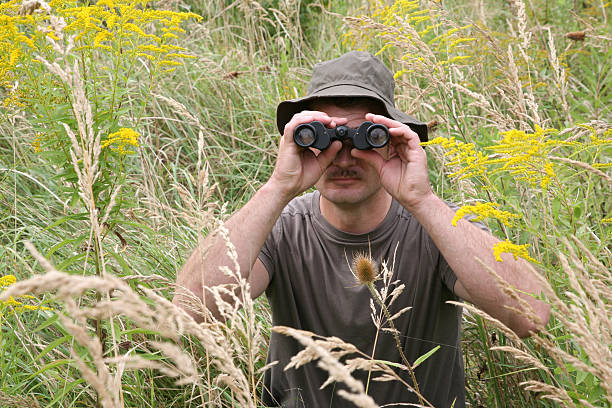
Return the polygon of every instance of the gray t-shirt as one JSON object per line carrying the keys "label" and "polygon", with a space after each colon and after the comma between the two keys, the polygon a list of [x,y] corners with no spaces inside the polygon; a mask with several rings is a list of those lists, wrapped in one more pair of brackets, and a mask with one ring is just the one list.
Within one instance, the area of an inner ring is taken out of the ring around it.
{"label": "gray t-shirt", "polygon": [[[390,308],[391,316],[408,305],[413,308],[394,321],[407,358],[412,362],[439,344],[441,348],[415,370],[421,392],[436,407],[463,407],[465,403],[464,370],[460,342],[461,308],[444,303],[458,298],[453,292],[456,277],[423,227],[395,199],[384,221],[370,233],[357,235],[341,231],[332,226],[319,211],[319,191],[295,198],[282,212],[259,255],[270,276],[270,283],[266,291],[272,311],[273,324],[311,331],[322,336],[336,336],[353,344],[367,355],[371,355],[376,336],[376,328],[370,315],[370,292],[365,286],[357,284],[347,262],[358,252],[369,253],[378,264],[382,259],[393,268],[393,280],[400,280],[406,287]],[[344,385],[332,383],[320,391],[329,374],[312,362],[297,369],[284,370],[291,357],[304,348],[294,340],[282,334],[272,333],[267,362],[279,361],[265,373],[262,401],[268,406],[297,407],[353,407],[352,403],[335,394]],[[418,402],[414,394],[397,381],[382,382],[370,381],[369,393],[378,404],[393,407],[397,403]],[[393,335],[386,331],[378,333],[375,358],[401,363]],[[355,371],[354,376],[366,383],[367,372]],[[409,375],[404,371],[400,375],[411,385]]]}

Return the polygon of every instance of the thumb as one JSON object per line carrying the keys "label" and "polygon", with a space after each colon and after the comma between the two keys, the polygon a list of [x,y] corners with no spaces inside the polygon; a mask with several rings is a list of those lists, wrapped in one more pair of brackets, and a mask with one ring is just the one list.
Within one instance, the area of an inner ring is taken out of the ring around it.
{"label": "thumb", "polygon": [[321,169],[324,170],[329,166],[336,156],[339,151],[340,151],[342,147],[342,143],[336,140],[326,149],[320,152],[320,153],[317,157],[317,161]]}

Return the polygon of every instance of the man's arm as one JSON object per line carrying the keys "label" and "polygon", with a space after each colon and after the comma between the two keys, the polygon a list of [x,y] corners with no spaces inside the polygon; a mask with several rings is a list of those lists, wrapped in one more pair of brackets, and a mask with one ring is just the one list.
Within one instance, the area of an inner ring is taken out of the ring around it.
{"label": "man's arm", "polygon": [[[492,248],[500,240],[466,220],[460,220],[455,227],[450,223],[454,215],[454,211],[432,192],[428,197],[423,199],[420,206],[412,209],[412,213],[427,231],[457,277],[454,290],[457,295],[466,300],[477,305],[492,316],[503,322],[520,337],[528,337],[531,332],[536,332],[548,322],[550,311],[550,306],[529,294],[538,295],[541,289],[536,279],[528,270],[525,261],[521,259],[515,260],[511,254],[502,254],[503,262],[495,261]],[[508,308],[520,309],[518,302],[512,299],[499,288],[495,280],[478,259],[492,269],[514,288],[518,289],[520,297],[529,303],[540,320],[539,324],[524,317]]]}
{"label": "man's arm", "polygon": [[[271,178],[249,201],[226,222],[225,226],[229,232],[229,239],[235,247],[241,276],[251,282],[251,293],[253,297],[260,295],[266,288],[269,282],[269,276],[264,266],[257,258],[266,239],[283,209],[290,200],[313,185],[329,165],[342,146],[340,142],[335,142],[326,150],[316,156],[312,151],[298,147],[293,140],[293,131],[297,125],[317,120],[332,127],[343,124],[345,120],[338,118],[331,118],[323,112],[307,111],[295,115],[285,128],[284,134],[281,138],[277,162]],[[215,317],[220,317],[214,298],[205,289],[225,284],[236,283],[234,279],[221,272],[222,267],[234,268],[234,262],[228,257],[225,239],[218,234],[212,234],[205,239],[193,252],[177,276],[176,289],[173,303],[184,308],[198,321],[203,320],[203,314],[193,312],[188,306],[190,297],[194,295],[204,302],[206,307]]]}
{"label": "man's arm", "polygon": [[[252,268],[265,241],[280,213],[286,204],[273,184],[269,183],[264,185],[247,203],[226,222],[225,226],[229,232],[229,239],[235,247],[242,277],[248,279],[251,285],[251,296],[256,297],[262,293],[268,285],[269,277],[263,265],[257,268],[250,274]],[[198,321],[204,317],[200,314],[194,313],[187,306],[189,297],[185,290],[189,291],[205,303],[206,308],[219,318],[217,306],[212,295],[206,292],[206,288],[237,282],[222,272],[219,267],[226,266],[233,269],[235,263],[228,257],[225,239],[217,234],[208,237],[194,250],[177,276],[176,290],[173,302],[187,310]]]}
{"label": "man's arm", "polygon": [[[431,189],[428,176],[426,155],[419,143],[418,135],[407,126],[401,123],[379,115],[368,114],[365,119],[386,125],[390,130],[392,150],[390,159],[386,160],[374,152],[352,150],[352,154],[367,161],[378,169],[382,184],[388,192],[402,204],[425,228],[457,277],[457,282],[454,289],[459,296],[475,304],[492,316],[502,321],[520,336],[524,337],[544,326],[548,322],[551,307],[542,301],[535,299],[533,295],[539,295],[541,290],[536,278],[527,270],[525,260],[516,260],[511,256],[503,256],[504,262],[495,261],[492,248],[499,240],[465,220],[459,221],[456,227],[451,224],[454,213]],[[540,320],[541,326],[509,309],[520,309],[518,303],[499,288],[487,269],[476,258],[481,260],[521,293],[520,297],[530,303]]]}

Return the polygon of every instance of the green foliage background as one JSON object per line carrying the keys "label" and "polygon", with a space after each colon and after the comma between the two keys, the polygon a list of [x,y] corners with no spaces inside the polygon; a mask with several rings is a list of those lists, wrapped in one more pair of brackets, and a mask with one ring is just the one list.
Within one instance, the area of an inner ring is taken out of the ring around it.
{"label": "green foliage background", "polygon": [[[312,65],[357,47],[377,53],[398,75],[397,99],[401,108],[427,122],[439,122],[431,137],[455,138],[481,152],[500,141],[500,132],[517,129],[532,135],[536,125],[554,129],[552,140],[575,139],[581,146],[563,146],[548,154],[582,163],[603,165],[597,168],[609,177],[612,70],[610,4],[597,0],[565,1],[534,0],[525,3],[525,30],[532,36],[523,51],[516,1],[481,0],[430,2],[318,1],[314,0],[138,2],[137,10],[171,10],[187,14],[175,42],[189,58],[175,58],[174,70],[158,69],[162,54],[150,58],[128,52],[143,41],[138,35],[127,36],[107,53],[90,48],[96,32],[80,40],[64,67],[76,62],[85,83],[85,94],[94,108],[92,131],[104,138],[126,126],[141,134],[132,155],[107,148],[100,151],[100,175],[92,189],[99,218],[110,211],[98,242],[92,239],[91,205],[79,193],[77,176],[70,154],[71,144],[62,122],[77,132],[79,114],[74,111],[75,98],[68,87],[42,63],[31,63],[39,55],[51,62],[57,58],[44,35],[35,32],[36,24],[50,24],[43,13],[26,15],[17,24],[37,45],[25,47],[18,64],[1,58],[0,98],[8,100],[0,109],[0,274],[24,280],[44,271],[22,244],[29,240],[58,270],[78,275],[100,275],[102,270],[124,278],[137,291],[137,283],[170,299],[176,274],[199,238],[214,224],[193,222],[202,213],[223,219],[242,206],[272,173],[278,138],[274,112],[279,101],[304,94]],[[489,224],[497,235],[518,244],[529,244],[537,265],[562,301],[580,308],[589,308],[565,293],[577,291],[558,255],[573,256],[589,275],[599,270],[588,254],[609,270],[612,207],[607,179],[585,168],[554,161],[555,177],[549,190],[515,180],[515,175],[503,173],[457,181],[442,148],[427,147],[433,188],[446,199],[461,204],[495,200],[505,209],[521,214],[521,221],[510,229],[493,221]],[[604,377],[565,360],[561,362],[536,342],[528,340],[521,346],[551,371],[547,373],[492,347],[514,345],[503,333],[475,314],[465,314],[463,347],[466,361],[466,384],[470,406],[496,407],[612,405],[611,395],[605,391]],[[19,301],[53,310],[20,310],[0,304],[0,406],[79,407],[101,403],[75,366],[69,351],[75,340],[56,316],[62,305],[45,295]],[[153,370],[142,370],[123,375],[123,402],[127,407],[192,406],[237,406],[231,391],[210,382],[220,398],[209,401],[208,390],[181,385]],[[595,361],[583,344],[584,337],[553,315],[548,327],[548,340],[589,367],[612,365],[610,344],[601,344],[605,361]],[[145,343],[156,335],[123,321],[117,332],[119,342],[136,353],[156,355]],[[567,400],[541,399],[546,391],[530,392],[519,384],[536,380],[567,391]],[[427,43],[435,58],[420,60],[426,54],[414,40],[430,41],[444,34],[447,42]],[[396,20],[416,10],[430,10],[431,21]],[[90,321],[92,333],[107,337],[111,323]],[[161,35],[162,19],[143,22],[141,28]],[[532,94],[538,109],[520,109],[520,96]],[[517,82],[512,82],[507,51],[510,46],[516,59]],[[269,327],[266,301],[258,300],[258,319]],[[206,354],[198,342],[188,342],[190,353],[200,359]],[[51,2],[53,10],[94,3]],[[408,26],[418,31],[439,23],[430,33],[409,36]],[[584,41],[568,39],[567,32],[585,31]],[[607,288],[612,284],[608,276],[594,276]],[[475,38],[453,48],[448,45],[462,38]],[[610,297],[603,298],[604,309],[610,316]],[[265,344],[254,351],[264,360]],[[593,135],[604,142],[596,146],[588,138]],[[97,298],[92,292],[81,301],[92,302]],[[609,318],[603,331],[611,336]],[[77,346],[77,352],[85,357],[87,350]],[[259,393],[259,377],[252,393]],[[485,108],[479,94],[491,105]]]}

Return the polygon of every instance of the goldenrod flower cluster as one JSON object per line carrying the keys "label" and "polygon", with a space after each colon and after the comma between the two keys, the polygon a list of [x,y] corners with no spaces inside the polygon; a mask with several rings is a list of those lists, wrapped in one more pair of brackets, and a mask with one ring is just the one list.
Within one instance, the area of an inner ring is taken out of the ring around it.
{"label": "goldenrod flower cluster", "polygon": [[372,15],[373,18],[379,18],[382,24],[389,26],[396,26],[402,23],[410,23],[414,24],[430,20],[430,9],[420,9],[420,5],[418,0],[396,0],[392,6],[376,4]]}
{"label": "goldenrod flower cluster", "polygon": [[504,260],[500,257],[502,253],[509,253],[513,255],[516,260],[519,256],[520,257],[527,260],[533,262],[537,261],[529,255],[527,249],[529,246],[528,244],[520,245],[513,244],[508,240],[497,242],[497,244],[493,247],[494,254],[496,261],[501,262]]}
{"label": "goldenrod flower cluster", "polygon": [[[472,143],[465,143],[453,138],[438,137],[420,145],[439,145],[445,150],[445,155],[451,159],[445,164],[450,167],[456,166],[460,167],[449,176],[460,179],[495,174],[502,172],[508,172],[518,180],[526,181],[531,185],[546,189],[555,176],[555,166],[549,157],[553,149],[564,147],[570,147],[576,151],[604,146],[612,145],[612,129],[605,130],[601,138],[595,129],[587,125],[580,125],[592,132],[587,143],[565,140],[553,139],[560,132],[556,129],[543,129],[535,124],[535,131],[531,133],[519,130],[512,130],[501,132],[502,138],[496,143],[484,148],[494,153],[490,155],[485,155]],[[599,168],[610,167],[612,163],[592,163],[592,167]]]}
{"label": "goldenrod flower cluster", "polygon": [[552,135],[558,134],[557,129],[543,129],[536,125],[533,133],[517,130],[501,132],[502,139],[485,149],[493,151],[493,155],[485,155],[471,143],[464,143],[453,138],[438,137],[421,145],[441,145],[445,151],[445,155],[450,157],[451,161],[447,165],[461,167],[450,176],[462,178],[504,172],[510,172],[516,179],[526,181],[533,186],[539,186],[545,190],[555,175],[554,165],[548,157],[551,150],[556,147],[565,146],[584,147],[582,143],[552,139]]}
{"label": "goldenrod flower cluster", "polygon": [[495,203],[480,203],[475,205],[469,205],[463,206],[457,210],[451,222],[453,226],[456,226],[459,220],[468,215],[473,215],[475,216],[469,220],[471,221],[480,221],[486,218],[495,218],[507,226],[512,226],[513,219],[519,218],[519,215],[506,211],[498,209],[499,204]]}
{"label": "goldenrod flower cluster", "polygon": [[[183,21],[193,18],[202,18],[194,13],[178,12],[167,10],[156,10],[150,7],[150,0],[99,0],[94,4],[83,6],[75,1],[57,0],[51,3],[57,10],[58,14],[65,18],[68,24],[63,30],[68,33],[74,33],[81,49],[102,49],[117,55],[123,53],[131,54],[143,57],[162,66],[171,67],[179,64],[178,60],[182,58],[192,58],[185,48],[172,44],[171,41],[178,38],[177,34],[186,32],[180,26]],[[157,26],[160,32],[151,32],[152,25]]]}
{"label": "goldenrod flower cluster", "polygon": [[[581,124],[577,126],[587,129],[591,131],[591,133],[589,137],[590,141],[589,146],[596,147],[601,147],[608,146],[612,145],[612,128],[607,129],[602,133],[602,137],[600,137],[596,129],[586,124]],[[598,169],[612,167],[612,161],[607,163],[591,163],[591,166]]]}
{"label": "goldenrod flower cluster", "polygon": [[134,151],[126,149],[128,146],[138,147],[138,138],[141,135],[132,129],[128,128],[121,128],[119,131],[109,134],[106,140],[101,143],[101,148],[106,148],[110,146],[112,150],[118,151],[122,155],[134,153]]}
{"label": "goldenrod flower cluster", "polygon": [[2,105],[5,107],[18,102],[17,83],[19,78],[15,71],[18,65],[26,53],[27,49],[33,48],[34,45],[31,39],[20,30],[21,26],[32,21],[32,17],[19,15],[20,2],[16,0],[12,0],[5,3],[0,3],[0,88],[4,89],[6,93],[5,95],[0,94],[2,98]]}
{"label": "goldenrod flower cluster", "polygon": [[[133,66],[136,58],[142,57],[151,62],[152,66],[149,71],[153,73],[168,72],[174,70],[176,65],[180,65],[180,60],[194,57],[187,53],[186,49],[175,44],[174,40],[185,30],[180,25],[187,19],[201,19],[197,14],[164,10],[154,10],[149,0],[102,0],[84,3],[76,0],[52,0],[49,4],[50,8],[31,10],[24,11],[20,1],[13,0],[0,4],[0,93],[3,88],[6,94],[0,96],[5,105],[17,102],[15,83],[19,81],[21,86],[28,86],[28,81],[39,82],[36,55],[48,57],[55,51],[47,39],[61,41],[65,35],[74,36],[76,47],[75,51],[80,53],[81,63],[86,58],[96,58],[96,53],[105,53],[115,65],[113,70],[128,69]],[[37,85],[31,84],[32,89],[37,89]]]}
{"label": "goldenrod flower cluster", "polygon": [[[463,33],[470,29],[472,25],[446,28],[448,21],[440,18],[444,11],[432,4],[430,8],[423,8],[418,0],[395,0],[392,5],[386,5],[379,1],[370,0],[371,17],[364,17],[360,23],[365,29],[360,32],[353,30],[346,34],[344,42],[350,41],[354,49],[357,39],[368,41],[374,36],[368,28],[369,21],[373,20],[376,24],[376,36],[385,38],[385,44],[377,54],[381,53],[388,48],[398,45],[403,52],[401,59],[411,64],[426,65],[434,64],[441,68],[447,66],[466,62],[471,59],[474,52],[465,49],[467,47],[476,48],[470,45],[479,39]],[[438,53],[435,61],[426,61],[422,50],[425,43]],[[395,79],[406,73],[410,73],[411,69],[403,69],[395,73]],[[407,43],[411,43],[412,47],[406,47]]]}
{"label": "goldenrod flower cluster", "polygon": [[[31,310],[51,310],[51,308],[42,306],[36,306],[23,304],[23,303],[16,300],[11,296],[8,300],[0,302],[0,306],[7,306],[11,307],[14,311]],[[7,275],[0,277],[0,292],[7,287],[13,284],[17,281],[16,277],[13,275]],[[33,296],[24,296],[22,297],[33,299]],[[0,315],[1,318],[1,312]]]}
{"label": "goldenrod flower cluster", "polygon": [[555,129],[543,129],[535,124],[535,132],[531,133],[517,130],[513,130],[501,132],[502,138],[498,143],[487,148],[502,156],[503,157],[488,160],[487,164],[499,164],[503,165],[494,172],[508,171],[520,180],[528,181],[533,187],[539,184],[542,188],[546,188],[555,174],[553,164],[548,158],[548,154],[552,148],[562,145],[571,145],[573,142],[566,142],[552,139],[548,136],[559,132]]}
{"label": "goldenrod flower cluster", "polygon": [[461,179],[485,174],[488,157],[484,155],[481,151],[478,151],[473,143],[465,143],[454,138],[437,137],[429,141],[421,143],[422,146],[431,145],[440,145],[445,151],[445,156],[449,157],[450,161],[445,164],[450,167],[459,166],[458,170],[449,175],[452,177],[457,177]]}

